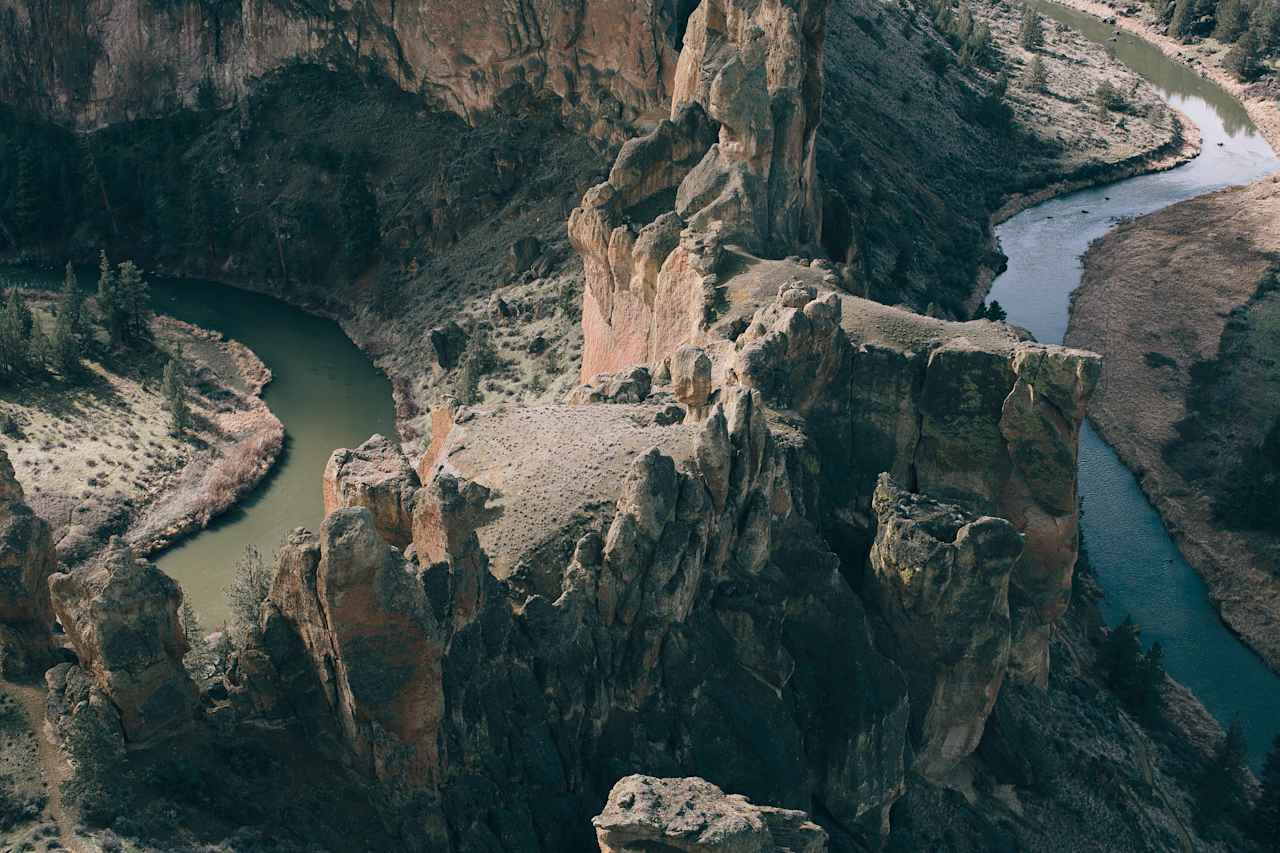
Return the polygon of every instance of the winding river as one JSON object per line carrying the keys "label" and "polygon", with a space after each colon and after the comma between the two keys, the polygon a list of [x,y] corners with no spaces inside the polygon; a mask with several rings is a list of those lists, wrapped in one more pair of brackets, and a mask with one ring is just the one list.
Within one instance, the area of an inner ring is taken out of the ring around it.
{"label": "winding river", "polygon": [[179,582],[207,628],[218,625],[229,615],[222,595],[236,563],[247,547],[255,547],[268,562],[286,534],[300,525],[316,530],[323,517],[320,476],[334,448],[356,446],[375,433],[396,436],[390,382],[346,336],[335,322],[309,315],[274,298],[208,282],[155,278],[151,280],[152,305],[158,311],[218,332],[246,344],[271,370],[274,377],[263,393],[264,400],[286,427],[286,450],[268,478],[250,497],[216,520],[210,527],[160,555],[157,565]]}
{"label": "winding river", "polygon": [[[207,528],[158,555],[157,564],[180,584],[207,629],[212,630],[229,616],[223,594],[239,558],[252,546],[268,562],[287,533],[299,526],[317,529],[324,516],[320,477],[334,448],[357,446],[374,433],[395,436],[394,405],[389,381],[345,335],[336,323],[308,314],[271,297],[212,282],[149,276],[152,307],[158,312],[216,331],[249,346],[271,370],[274,377],[263,393],[264,400],[286,427],[286,447],[275,467],[249,497],[218,518]],[[50,288],[61,286],[61,274],[30,270],[26,274],[34,284]],[[96,279],[96,268],[80,270],[81,283],[89,288]]]}
{"label": "winding river", "polygon": [[[1061,344],[1067,325],[1070,293],[1079,285],[1082,271],[1080,257],[1093,240],[1104,235],[1119,219],[1144,215],[1186,199],[1232,185],[1248,183],[1280,169],[1280,161],[1252,124],[1241,104],[1220,88],[1162,54],[1156,47],[1123,32],[1111,43],[1116,30],[1094,18],[1047,2],[1036,2],[1045,15],[1071,26],[1096,42],[1109,44],[1120,61],[1150,80],[1171,104],[1190,117],[1202,129],[1203,153],[1194,160],[1169,172],[1147,175],[1049,200],[1012,218],[996,230],[1009,261],[1007,271],[995,280],[990,297],[1006,308],[1010,321],[1030,330],[1041,341]],[[1106,596],[1101,607],[1112,624],[1130,614],[1142,627],[1145,642],[1162,642],[1168,673],[1194,691],[1216,718],[1225,723],[1240,718],[1256,765],[1280,727],[1280,678],[1225,628],[1212,605],[1203,582],[1183,558],[1133,475],[1087,423],[1080,439],[1080,489],[1083,500],[1082,540]]]}

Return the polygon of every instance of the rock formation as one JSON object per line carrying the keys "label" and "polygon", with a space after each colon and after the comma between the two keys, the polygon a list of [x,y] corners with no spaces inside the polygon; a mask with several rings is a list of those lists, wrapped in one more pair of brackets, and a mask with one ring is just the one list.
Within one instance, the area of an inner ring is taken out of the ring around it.
{"label": "rock formation", "polygon": [[[845,833],[877,839],[903,783],[907,693],[899,671],[872,648],[866,616],[812,522],[816,492],[804,436],[769,422],[759,394],[728,388],[702,423],[657,424],[663,403],[582,405],[478,412],[452,429],[432,478],[414,501],[414,565],[383,541],[367,508],[338,509],[317,535],[297,534],[281,552],[277,578],[263,615],[262,646],[295,708],[321,701],[329,710],[312,724],[334,733],[366,771],[432,815],[427,827],[543,849],[581,849],[590,834],[584,820],[543,820],[539,815],[579,815],[586,802],[599,804],[617,778],[636,766],[700,774],[762,802],[800,806],[819,798]],[[536,438],[553,424],[563,424],[561,453],[493,455],[494,443]],[[297,676],[299,648],[307,673]]]}
{"label": "rock formation", "polygon": [[[709,797],[728,789],[779,807],[820,805],[828,830],[867,847],[880,841],[912,758],[921,773],[939,776],[975,748],[1005,675],[1040,684],[1046,679],[1048,626],[1064,607],[1076,552],[1075,451],[1084,404],[1096,376],[1096,356],[1032,343],[1013,328],[988,322],[947,323],[840,293],[832,265],[777,259],[815,240],[819,218],[812,176],[824,4],[702,2],[689,21],[669,119],[623,146],[607,181],[588,191],[568,227],[585,267],[583,384],[561,405],[440,408],[414,497],[392,447],[337,453],[326,480],[328,516],[318,535],[298,531],[281,551],[257,646],[241,652],[227,687],[240,715],[292,713],[382,784],[413,837],[444,845],[447,836],[539,850],[583,849],[590,841],[585,820],[619,778],[634,771],[703,776]],[[619,791],[597,823],[607,850],[654,843],[694,851],[695,837],[672,842],[665,802],[695,783],[647,781]],[[812,834],[768,840],[779,824],[737,800],[706,808],[752,828],[742,850],[817,844]],[[646,816],[625,815],[644,789]]]}
{"label": "rock formation", "polygon": [[0,677],[11,679],[38,676],[49,663],[53,614],[48,589],[48,577],[57,569],[49,525],[34,513],[24,501],[24,493],[7,455],[0,449]]}
{"label": "rock formation", "polygon": [[741,795],[727,795],[719,788],[699,778],[664,779],[635,775],[621,779],[614,787],[602,813],[592,819],[601,853],[638,853],[657,849],[701,853],[824,853],[828,850],[826,832],[801,811],[754,805]]}
{"label": "rock formation", "polygon": [[340,508],[366,507],[373,516],[377,531],[386,541],[399,549],[409,545],[413,496],[419,486],[417,474],[397,448],[383,436],[376,434],[355,450],[338,450],[332,454],[324,472],[323,489],[324,510],[327,515]]}
{"label": "rock formation", "polygon": [[880,648],[901,664],[907,676],[911,695],[912,733],[916,753],[915,770],[938,779],[977,747],[1005,676],[1010,647],[1009,578],[1023,550],[1022,538],[1007,520],[963,512],[960,508],[901,491],[887,475],[882,475],[872,501],[879,525],[870,556],[866,589],[883,619]]}
{"label": "rock formation", "polygon": [[195,104],[203,87],[225,103],[243,94],[251,81],[295,61],[374,63],[407,90],[418,92],[465,117],[539,98],[558,98],[567,118],[599,136],[617,135],[637,122],[661,116],[670,103],[679,40],[692,5],[687,2],[633,2],[596,0],[566,5],[558,0],[536,0],[516,5],[490,0],[464,7],[425,3],[391,6],[347,6],[323,10],[271,2],[251,2],[228,9],[191,1],[159,4],[138,0],[89,0],[55,12],[33,0],[13,0],[0,9],[0,36],[9,49],[0,62],[0,99],[82,127],[155,115]]}
{"label": "rock formation", "polygon": [[92,565],[71,574],[55,574],[48,580],[54,611],[64,628],[78,659],[78,668],[87,674],[94,687],[118,711],[126,741],[140,742],[179,730],[192,721],[197,692],[181,661],[188,648],[178,617],[182,596],[178,585],[152,563],[137,559],[129,548],[114,537],[107,549]]}

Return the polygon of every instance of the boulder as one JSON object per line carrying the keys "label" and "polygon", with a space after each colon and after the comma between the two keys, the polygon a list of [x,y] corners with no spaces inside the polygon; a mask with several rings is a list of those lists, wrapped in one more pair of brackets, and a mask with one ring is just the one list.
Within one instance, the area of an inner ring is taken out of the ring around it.
{"label": "boulder", "polygon": [[883,621],[879,634],[882,649],[905,670],[911,695],[911,726],[917,773],[939,780],[977,748],[1005,676],[1010,649],[1009,580],[1023,550],[1022,537],[1007,520],[984,516],[899,489],[888,475],[881,475],[872,503],[879,524],[870,555],[866,588]]}
{"label": "boulder", "polygon": [[672,393],[676,400],[696,415],[700,415],[708,405],[712,392],[712,363],[705,351],[697,347],[685,345],[677,349],[670,358],[668,364]]}
{"label": "boulder", "polygon": [[340,508],[363,507],[370,511],[378,532],[389,544],[402,549],[410,544],[413,496],[419,487],[418,476],[398,448],[389,439],[376,434],[354,450],[342,449],[334,451],[325,468],[322,487],[325,516]]}
{"label": "boulder", "polygon": [[636,366],[627,371],[615,374],[604,373],[595,375],[590,381],[570,390],[564,401],[571,405],[579,405],[595,403],[641,403],[648,398],[652,385],[651,373],[646,367]]}
{"label": "boulder", "polygon": [[459,364],[466,349],[468,338],[467,332],[455,322],[451,321],[445,325],[431,329],[428,336],[436,366],[442,370],[451,370]]}
{"label": "boulder", "polygon": [[0,678],[19,679],[37,676],[50,664],[53,613],[48,588],[48,580],[57,566],[49,525],[24,502],[25,495],[7,455],[0,449]]}
{"label": "boulder", "polygon": [[125,739],[131,742],[142,742],[183,729],[193,720],[197,692],[181,661],[188,650],[178,614],[183,596],[177,584],[153,564],[136,558],[131,550],[114,536],[105,552],[89,566],[71,573],[54,574],[49,582],[54,611],[65,629],[80,666],[119,713]]}
{"label": "boulder", "polygon": [[592,820],[601,853],[638,853],[655,850],[682,851],[686,853],[825,853],[828,848],[828,834],[801,811],[754,805],[743,796],[725,794],[720,788],[698,777],[667,779],[632,774],[618,781],[611,791],[603,812]]}

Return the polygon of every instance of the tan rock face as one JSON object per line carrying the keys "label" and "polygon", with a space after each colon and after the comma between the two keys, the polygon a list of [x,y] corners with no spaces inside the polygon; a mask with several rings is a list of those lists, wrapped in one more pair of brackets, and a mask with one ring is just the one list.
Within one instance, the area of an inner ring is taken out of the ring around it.
{"label": "tan rock face", "polygon": [[[346,744],[365,771],[376,778],[405,779],[428,786],[440,777],[438,736],[444,707],[441,668],[447,631],[428,602],[422,581],[396,550],[379,536],[375,519],[366,507],[338,509],[327,517],[318,536],[296,535],[280,551],[277,574],[264,618],[264,636],[279,628],[270,624],[278,613],[301,641]],[[282,656],[272,662],[283,671],[295,663]]]}
{"label": "tan rock face", "polygon": [[[0,27],[0,36],[12,48],[0,62],[0,100],[29,107],[51,118],[84,127],[164,113],[195,102],[197,89],[207,80],[224,103],[242,95],[251,81],[291,62],[380,62],[403,88],[422,93],[468,119],[504,104],[550,95],[560,99],[567,119],[598,136],[622,137],[635,124],[652,122],[668,112],[676,59],[672,40],[680,24],[674,4],[601,0],[567,4],[559,0],[536,0],[515,5],[494,0],[461,5],[418,0],[408,4],[335,7],[326,13],[287,4],[249,0],[232,13],[196,1],[158,4],[141,0],[84,0],[52,14],[33,0],[16,0]],[[43,56],[47,61],[31,64],[22,57]]]}
{"label": "tan rock face", "polygon": [[24,493],[7,455],[0,449],[0,676],[11,679],[38,676],[49,661],[53,615],[48,589],[48,578],[57,568],[49,525],[34,513],[24,501]]}
{"label": "tan rock face", "polygon": [[637,364],[654,365],[705,330],[716,308],[721,245],[729,242],[761,255],[780,256],[820,241],[821,210],[816,185],[814,149],[822,102],[822,46],[826,15],[826,0],[792,3],[703,0],[690,17],[677,72],[669,122],[624,146],[607,182],[590,190],[569,220],[569,235],[585,266],[583,378]]}
{"label": "tan rock face", "polygon": [[54,574],[49,582],[54,610],[65,630],[82,668],[119,713],[126,741],[140,742],[184,728],[193,718],[197,692],[181,662],[188,649],[178,616],[182,595],[176,583],[150,562],[137,559],[129,548],[114,538],[105,553],[89,567],[70,574]]}
{"label": "tan rock face", "polygon": [[695,230],[703,231],[720,222],[727,238],[758,252],[776,255],[819,240],[820,212],[815,169],[814,143],[821,116],[826,0],[783,2],[779,0],[703,0],[690,18],[678,64],[672,103],[673,115],[688,103],[700,103],[720,126],[719,139],[680,186],[675,209]]}
{"label": "tan rock face", "polygon": [[[405,562],[379,536],[367,509],[340,509],[329,516],[318,537],[298,533],[281,552],[279,572],[264,618],[263,648],[279,675],[284,705],[327,707],[328,724],[360,765],[415,802],[414,825],[474,838],[486,832],[510,847],[535,841],[545,849],[583,849],[591,837],[587,819],[529,823],[507,819],[528,809],[580,816],[583,801],[603,802],[617,767],[664,765],[702,774],[762,802],[797,806],[819,796],[850,834],[875,839],[903,785],[903,747],[908,713],[903,678],[872,646],[863,610],[809,518],[816,493],[803,437],[770,427],[760,395],[730,387],[701,423],[657,425],[660,404],[547,407],[545,424],[565,422],[566,438],[596,426],[623,437],[630,425],[641,435],[664,436],[676,455],[655,448],[618,456],[625,464],[613,469],[609,451],[599,453],[608,511],[583,525],[574,496],[562,507],[547,497],[579,473],[577,451],[495,458],[485,450],[537,431],[514,410],[479,411],[456,424],[431,481],[415,498],[414,543],[420,566]],[[514,519],[527,529],[575,531],[576,543],[567,556],[548,548],[520,548],[525,569],[499,578],[481,541],[504,553],[503,525]]]}
{"label": "tan rock face", "polygon": [[828,849],[827,833],[801,811],[754,805],[741,795],[729,795],[701,778],[664,779],[635,775],[622,778],[613,788],[602,813],[593,819],[600,853],[629,853],[655,849],[701,853],[822,853]]}
{"label": "tan rock face", "polygon": [[322,486],[325,516],[341,508],[363,507],[371,511],[378,533],[393,546],[404,549],[411,540],[412,498],[419,486],[418,476],[398,449],[385,437],[376,434],[355,450],[339,449],[332,454],[325,469]]}
{"label": "tan rock face", "polygon": [[900,490],[886,474],[881,476],[872,503],[879,524],[870,555],[867,587],[884,621],[879,633],[882,649],[906,671],[912,699],[912,733],[916,748],[915,770],[933,778],[940,778],[976,749],[1006,674],[1010,646],[1009,579],[1023,551],[1022,537],[1007,520],[966,512],[958,507]]}

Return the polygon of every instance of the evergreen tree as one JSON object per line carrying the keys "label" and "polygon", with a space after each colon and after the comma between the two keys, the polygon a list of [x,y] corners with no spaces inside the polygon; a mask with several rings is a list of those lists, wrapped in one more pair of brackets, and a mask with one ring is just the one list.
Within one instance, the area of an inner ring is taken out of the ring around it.
{"label": "evergreen tree", "polygon": [[186,433],[191,424],[191,414],[189,404],[185,365],[181,346],[167,363],[163,371],[162,384],[162,394],[171,418],[174,432],[178,434]]}
{"label": "evergreen tree", "polygon": [[115,346],[121,343],[123,336],[123,321],[115,276],[112,271],[105,251],[100,251],[99,264],[99,277],[96,297],[102,323],[108,333],[111,346]]}
{"label": "evergreen tree", "polygon": [[1003,308],[998,301],[994,300],[987,305],[981,306],[974,314],[974,319],[986,319],[998,322],[1004,322],[1007,318],[1007,312]]}
{"label": "evergreen tree", "polygon": [[1250,82],[1261,76],[1265,71],[1263,60],[1264,52],[1254,31],[1250,30],[1242,34],[1223,59],[1223,67],[1241,82]]}
{"label": "evergreen tree", "polygon": [[1023,84],[1029,91],[1042,92],[1047,91],[1048,83],[1047,71],[1041,58],[1037,55],[1032,60],[1027,67],[1023,77]]}
{"label": "evergreen tree", "polygon": [[370,188],[363,168],[353,155],[349,155],[342,165],[338,202],[343,234],[343,253],[352,271],[358,271],[365,266],[379,241],[380,227],[376,198]]}
{"label": "evergreen tree", "polygon": [[1100,653],[1099,661],[1109,685],[1124,706],[1147,726],[1154,726],[1161,721],[1162,700],[1161,687],[1165,678],[1163,663],[1163,648],[1156,642],[1149,651],[1144,652],[1140,640],[1140,630],[1129,616],[1123,623],[1110,631]]}
{"label": "evergreen tree", "polygon": [[1030,51],[1036,51],[1044,45],[1044,36],[1041,15],[1033,8],[1029,6],[1024,9],[1020,26],[1019,41],[1022,47]]}
{"label": "evergreen tree", "polygon": [[1212,34],[1214,38],[1224,42],[1234,42],[1249,29],[1250,10],[1245,0],[1222,0],[1217,10],[1215,27]]}
{"label": "evergreen tree", "polygon": [[10,288],[3,313],[0,317],[0,373],[8,380],[16,379],[29,368],[30,314],[17,288]]}
{"label": "evergreen tree", "polygon": [[40,206],[36,179],[31,155],[27,146],[20,146],[18,152],[16,178],[14,192],[14,219],[19,239],[29,243],[33,241],[38,231]]}
{"label": "evergreen tree", "polygon": [[1201,829],[1208,829],[1217,824],[1237,824],[1246,813],[1247,803],[1245,781],[1247,749],[1240,721],[1234,720],[1215,753],[1203,770],[1196,786],[1196,819]]}
{"label": "evergreen tree", "polygon": [[1250,833],[1266,853],[1280,853],[1280,734],[1273,741],[1271,748],[1265,759],[1260,779],[1261,785],[1261,793],[1254,806],[1249,827]]}
{"label": "evergreen tree", "polygon": [[123,261],[118,267],[115,283],[116,300],[121,317],[122,339],[127,343],[134,346],[142,344],[150,339],[149,312],[149,289],[141,273],[132,261]]}
{"label": "evergreen tree", "polygon": [[60,295],[53,339],[51,347],[53,363],[64,376],[70,376],[78,370],[83,352],[83,299],[72,263],[68,262],[65,269],[64,284]]}

